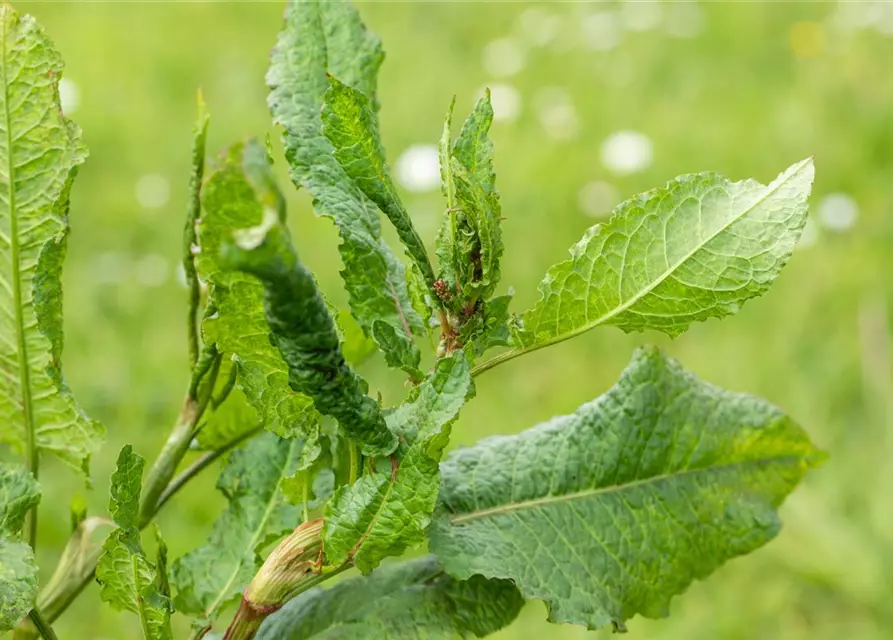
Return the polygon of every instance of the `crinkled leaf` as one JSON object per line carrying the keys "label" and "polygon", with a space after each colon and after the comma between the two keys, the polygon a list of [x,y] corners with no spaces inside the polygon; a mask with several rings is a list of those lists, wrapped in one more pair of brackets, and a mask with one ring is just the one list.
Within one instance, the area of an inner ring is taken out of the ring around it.
{"label": "crinkled leaf", "polygon": [[388,366],[401,369],[415,380],[421,380],[424,376],[419,370],[421,359],[421,353],[413,341],[404,334],[396,330],[390,325],[382,321],[376,321],[372,328],[372,336],[376,343],[382,348]]}
{"label": "crinkled leaf", "polygon": [[143,635],[146,640],[171,640],[170,615],[173,609],[169,598],[157,588],[166,583],[166,577],[158,573],[165,570],[163,566],[157,567],[148,560],[142,549],[138,525],[140,493],[144,459],[133,452],[131,445],[126,445],[120,452],[111,480],[109,511],[118,527],[110,533],[103,546],[96,570],[96,578],[101,586],[100,594],[103,601],[110,603],[115,609],[131,611],[140,617]]}
{"label": "crinkled leaf", "polygon": [[490,299],[485,303],[481,302],[479,311],[462,326],[459,333],[459,340],[461,344],[466,345],[466,351],[473,351],[474,356],[480,356],[490,348],[511,345],[509,306],[512,296],[506,295]]}
{"label": "crinkled leaf", "polygon": [[377,402],[365,394],[367,385],[346,362],[341,351],[337,329],[311,274],[299,261],[285,228],[274,219],[270,224],[243,231],[234,242],[225,247],[228,265],[257,277],[263,283],[266,316],[271,338],[289,369],[289,383],[291,388],[311,398],[318,412],[336,419],[346,435],[360,443],[364,455],[386,455],[395,449],[397,439],[388,429]]}
{"label": "crinkled leaf", "polygon": [[270,433],[264,433],[249,441],[245,447],[232,453],[217,482],[217,487],[229,501],[227,509],[216,522],[206,544],[174,561],[171,573],[172,582],[177,592],[175,602],[178,610],[213,620],[223,607],[237,599],[262,563],[261,550],[301,523],[301,508],[288,503],[283,494],[281,484],[283,479],[294,474],[299,468],[302,456],[303,439],[284,440]]}
{"label": "crinkled leaf", "polygon": [[26,514],[40,502],[41,492],[40,487],[32,474],[22,466],[4,463],[0,463],[0,536],[14,537],[22,530]]}
{"label": "crinkled leaf", "polygon": [[713,172],[680,176],[662,188],[649,191],[620,204],[607,224],[592,227],[571,250],[571,259],[551,267],[540,286],[543,299],[523,315],[523,330],[519,335],[519,347],[526,350],[561,341],[599,325],[612,324],[628,332],[655,329],[674,336],[684,332],[692,322],[736,313],[746,300],[764,293],[785,265],[807,219],[807,200],[815,173],[811,157],[791,166],[767,187],[752,180],[733,182]]}
{"label": "crinkled leaf", "polygon": [[438,238],[438,256],[440,260],[441,277],[450,287],[449,296],[457,296],[461,303],[456,308],[473,308],[478,299],[488,300],[499,282],[500,272],[499,264],[503,250],[501,235],[501,212],[493,167],[493,146],[488,136],[493,114],[488,91],[465,122],[458,138],[450,151],[450,125],[452,106],[448,115],[440,145],[442,188],[447,197],[448,211]]}
{"label": "crinkled leaf", "polygon": [[0,632],[5,632],[15,628],[34,606],[38,585],[38,569],[32,548],[22,540],[0,536]]}
{"label": "crinkled leaf", "polygon": [[3,62],[0,66],[0,211],[0,327],[0,439],[23,449],[32,440],[38,451],[51,452],[72,467],[87,473],[88,459],[101,445],[104,429],[80,410],[64,381],[61,368],[63,340],[61,271],[66,249],[70,189],[79,165],[84,162],[87,152],[80,140],[80,129],[62,115],[57,88],[64,64],[41,27],[29,16],[20,17],[9,5],[0,6],[0,48]]}
{"label": "crinkled leaf", "polygon": [[484,96],[477,102],[475,108],[464,123],[453,147],[453,155],[488,196],[496,196],[495,173],[493,165],[493,142],[488,138],[494,115],[492,109],[490,92],[487,88]]}
{"label": "crinkled leaf", "polygon": [[133,453],[131,445],[126,445],[120,452],[115,470],[111,476],[109,511],[115,523],[122,529],[129,529],[138,527],[141,486],[141,481],[145,462],[142,457]]}
{"label": "crinkled leaf", "polygon": [[339,248],[344,266],[342,272],[352,313],[368,335],[375,320],[381,320],[407,333],[423,330],[421,320],[409,301],[403,266],[381,237],[380,210],[349,178],[336,159],[333,146],[323,132],[321,111],[329,84],[327,72],[374,100],[377,72],[383,59],[380,41],[365,28],[355,10],[343,1],[292,0],[287,7],[285,26],[273,51],[267,82],[271,90],[268,101],[275,122],[284,127],[283,141],[293,181],[311,192],[317,214],[333,218],[343,240]]}
{"label": "crinkled leaf", "polygon": [[434,312],[441,305],[434,300],[435,293],[431,289],[430,285],[425,282],[425,278],[415,264],[410,264],[406,273],[408,293],[409,293],[411,304],[421,319],[423,325],[429,334],[432,327],[439,326],[439,321],[435,319],[432,325],[432,320]]}
{"label": "crinkled leaf", "polygon": [[439,360],[435,369],[424,382],[414,389],[409,400],[387,415],[388,426],[398,435],[400,442],[395,459],[377,459],[375,471],[365,473],[353,484],[339,488],[327,506],[325,528],[326,560],[333,565],[339,565],[351,558],[363,572],[370,572],[385,557],[402,553],[407,548],[422,542],[436,502],[439,479],[438,465],[449,438],[449,426],[474,390],[468,363],[461,351],[451,357]]}
{"label": "crinkled leaf", "polygon": [[322,114],[323,132],[333,145],[335,157],[347,175],[387,216],[395,228],[408,254],[430,287],[434,281],[434,274],[423,242],[416,230],[409,215],[401,201],[387,165],[385,151],[380,138],[377,115],[371,99],[358,90],[330,76],[330,88],[325,92]]}
{"label": "crinkled leaf", "polygon": [[474,343],[478,354],[482,354],[490,348],[509,345],[511,341],[509,310],[509,305],[511,301],[511,295],[505,295],[488,300],[482,315],[482,329],[474,336]]}
{"label": "crinkled leaf", "polygon": [[[209,313],[202,323],[206,341],[215,342],[222,353],[232,355],[237,367],[237,386],[257,413],[256,420],[234,424],[231,420],[240,418],[237,398],[229,409],[224,403],[224,424],[215,424],[212,417],[210,433],[200,436],[200,441],[218,439],[214,426],[230,432],[239,429],[251,430],[259,421],[270,431],[282,437],[305,437],[312,441],[318,434],[318,415],[310,398],[290,388],[288,367],[277,348],[270,342],[270,331],[265,314],[263,285],[254,277],[242,272],[223,269],[220,262],[221,247],[237,230],[261,224],[265,208],[272,209],[272,215],[284,215],[281,198],[273,182],[265,152],[255,140],[229,148],[218,169],[213,172],[203,190],[203,213],[198,225],[198,235],[201,251],[197,260],[198,273],[210,284]],[[307,448],[308,464],[312,461],[314,451]]]}
{"label": "crinkled leaf", "polygon": [[32,474],[23,467],[0,463],[0,633],[15,628],[34,606],[37,589],[38,569],[31,546],[18,539],[28,510],[37,507],[40,500],[40,488]]}
{"label": "crinkled leaf", "polygon": [[552,622],[581,624],[594,629],[612,623],[619,629],[632,615],[665,616],[670,598],[684,591],[693,579],[703,579],[727,560],[762,546],[778,533],[780,524],[776,508],[820,456],[802,429],[777,409],[759,398],[723,390],[701,381],[654,348],[638,350],[617,384],[606,394],[568,416],[556,418],[516,436],[487,438],[471,448],[458,450],[443,463],[439,513],[429,531],[430,545],[451,575],[462,580],[475,574],[514,580],[524,596],[546,600]]}
{"label": "crinkled leaf", "polygon": [[464,300],[488,299],[493,292],[500,279],[500,270],[499,263],[503,250],[500,225],[501,217],[499,203],[495,193],[488,193],[462,165],[459,160],[454,158],[453,174],[456,186],[457,212],[460,250],[460,258],[463,262],[458,271]]}
{"label": "crinkled leaf", "polygon": [[520,611],[523,601],[517,590],[508,580],[490,580],[476,576],[467,581],[457,581],[444,574],[435,557],[429,556],[381,567],[368,576],[346,580],[328,589],[318,588],[307,592],[289,602],[280,610],[267,619],[257,635],[258,640],[378,640],[385,638],[392,640],[450,640],[454,638],[483,637],[497,631],[512,622]]}

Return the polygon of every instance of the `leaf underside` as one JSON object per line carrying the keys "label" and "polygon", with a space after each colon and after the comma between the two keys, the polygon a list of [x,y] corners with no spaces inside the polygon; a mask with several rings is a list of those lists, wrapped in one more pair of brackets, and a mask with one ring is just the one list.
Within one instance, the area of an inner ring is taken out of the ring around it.
{"label": "leaf underside", "polygon": [[618,628],[635,613],[657,618],[666,615],[670,597],[684,591],[693,579],[703,579],[728,559],[753,551],[775,537],[781,526],[775,509],[821,456],[799,426],[767,402],[751,396],[725,391],[701,381],[654,348],[639,349],[617,384],[602,397],[579,408],[574,414],[553,419],[516,436],[487,438],[471,448],[458,450],[443,463],[439,513],[429,529],[430,547],[450,574],[461,580],[476,574],[513,580],[525,597],[545,600],[550,610],[550,621],[599,628],[613,623]]}
{"label": "leaf underside", "polygon": [[618,205],[609,223],[593,226],[571,250],[571,258],[550,268],[539,288],[543,298],[525,314],[516,347],[526,350],[558,342],[602,324],[616,325],[627,332],[654,329],[676,337],[693,322],[735,314],[746,300],[764,293],[787,261],[807,219],[807,200],[815,173],[811,157],[791,166],[767,187],[752,180],[732,182],[714,172],[680,176],[661,188],[644,193]]}
{"label": "leaf underside", "polygon": [[85,475],[90,455],[99,448],[105,429],[80,411],[63,379],[60,359],[63,344],[61,270],[66,248],[69,193],[78,166],[84,162],[87,152],[80,140],[80,128],[62,116],[57,88],[64,64],[40,26],[30,16],[20,17],[7,4],[0,7],[0,170],[0,439],[20,449],[50,452]]}
{"label": "leaf underside", "polygon": [[369,576],[350,579],[328,589],[314,589],[292,600],[265,622],[257,636],[258,640],[332,640],[349,638],[353,640],[419,640],[451,640],[458,637],[486,636],[509,624],[518,614],[523,602],[515,587],[508,581],[486,579],[478,575],[467,581],[457,581],[444,574],[434,557],[429,556],[379,568]]}

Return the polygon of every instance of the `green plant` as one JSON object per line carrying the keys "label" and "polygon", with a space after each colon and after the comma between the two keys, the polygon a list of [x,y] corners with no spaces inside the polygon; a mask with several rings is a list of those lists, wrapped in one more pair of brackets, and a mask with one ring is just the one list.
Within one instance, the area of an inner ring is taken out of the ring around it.
{"label": "green plant", "polygon": [[[575,411],[511,437],[492,438],[444,457],[451,424],[474,393],[474,377],[505,361],[605,324],[677,335],[695,321],[728,315],[767,288],[787,260],[805,222],[813,171],[811,158],[793,165],[768,186],[707,173],[683,176],[619,205],[608,224],[594,226],[541,283],[542,300],[521,315],[509,314],[510,296],[498,294],[502,219],[488,134],[493,112],[485,95],[453,139],[450,107],[439,149],[446,211],[437,237],[435,269],[389,174],[377,126],[376,75],[384,56],[378,42],[346,3],[291,2],[268,75],[272,116],[281,127],[292,181],[313,195],[315,211],[332,219],[339,231],[350,314],[333,311],[294,251],[267,146],[251,140],[231,146],[204,178],[207,113],[200,102],[193,149],[192,195],[184,235],[183,264],[190,293],[187,317],[192,374],[179,419],[150,471],[129,445],[121,451],[111,482],[110,521],[73,509],[74,531],[51,579],[38,593],[34,556],[40,455],[51,452],[87,477],[89,457],[99,449],[104,429],[79,410],[61,376],[61,274],[71,184],[86,155],[77,129],[59,110],[60,58],[35,21],[2,7],[0,202],[0,334],[0,435],[24,455],[26,466],[0,465],[0,629],[53,638],[52,623],[95,575],[104,601],[138,614],[145,638],[170,638],[174,610],[195,619],[193,638],[226,627],[226,638],[391,637],[486,635],[511,622],[527,597],[546,601],[552,621],[621,629],[633,615],[665,616],[668,600],[727,560],[763,545],[779,531],[776,507],[821,456],[794,422],[764,401],[704,384],[654,348],[639,349],[613,389]],[[169,565],[159,531],[154,558],[143,550],[141,532],[186,482],[224,456],[218,487],[230,503],[205,543]],[[378,350],[408,377],[408,396],[398,407],[382,407],[354,367]],[[407,253],[405,265],[382,239],[381,212],[391,221]],[[432,556],[379,567],[381,561],[427,542]],[[325,589],[315,586],[353,567],[363,573]],[[435,343],[425,363],[416,341]],[[110,529],[101,546],[93,538],[100,528]],[[228,626],[219,620],[236,607]]]}

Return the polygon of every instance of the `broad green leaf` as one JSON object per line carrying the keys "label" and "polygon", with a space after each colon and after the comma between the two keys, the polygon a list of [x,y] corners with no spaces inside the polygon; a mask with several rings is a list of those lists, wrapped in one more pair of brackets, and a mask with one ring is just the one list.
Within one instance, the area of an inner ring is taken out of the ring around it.
{"label": "broad green leaf", "polygon": [[387,426],[376,401],[365,395],[366,383],[347,364],[341,351],[337,328],[311,274],[299,261],[280,216],[275,215],[262,226],[245,230],[225,248],[227,265],[257,277],[263,284],[266,316],[271,341],[278,349],[289,370],[289,383],[291,388],[311,398],[318,412],[336,419],[346,435],[360,443],[364,455],[386,455],[396,448],[396,439]]}
{"label": "broad green leaf", "polygon": [[267,82],[271,90],[268,101],[275,123],[284,127],[283,141],[293,181],[311,192],[316,213],[332,218],[341,233],[342,243],[339,247],[344,267],[342,272],[352,313],[368,335],[374,322],[381,319],[409,336],[414,331],[422,333],[422,322],[409,301],[403,266],[381,238],[380,210],[348,176],[335,157],[333,145],[324,134],[321,115],[325,94],[329,87],[327,72],[375,100],[376,75],[384,56],[378,39],[365,28],[355,10],[343,1],[322,2],[311,0],[294,0],[288,4],[284,28],[273,51]]}
{"label": "broad green leaf", "polygon": [[32,474],[23,467],[0,463],[0,633],[15,628],[34,606],[38,583],[38,569],[31,547],[19,538],[27,512],[36,507],[40,500],[40,488]]}
{"label": "broad green leaf", "polygon": [[32,548],[20,539],[0,536],[0,632],[8,631],[15,628],[34,606],[38,585],[38,569]]}
{"label": "broad green leaf", "polygon": [[283,495],[281,484],[284,479],[296,473],[301,463],[303,442],[301,438],[285,440],[269,433],[264,433],[248,442],[245,447],[232,453],[217,482],[217,487],[229,502],[227,509],[215,523],[207,543],[178,559],[172,565],[172,582],[177,592],[175,603],[179,611],[213,620],[222,608],[239,598],[262,562],[260,551],[301,523],[301,508],[290,504]]}
{"label": "broad green leaf", "polygon": [[461,580],[476,574],[513,580],[525,597],[543,599],[550,610],[550,621],[597,628],[610,624],[622,630],[624,621],[637,614],[653,617],[666,616],[670,597],[683,592],[694,579],[703,579],[728,559],[753,551],[773,538],[781,528],[776,508],[822,454],[812,446],[803,430],[777,409],[759,398],[723,390],[699,380],[653,347],[638,350],[617,384],[602,397],[579,408],[574,414],[553,419],[516,436],[487,438],[471,448],[458,450],[443,463],[439,513],[429,530],[430,546],[450,574]]}
{"label": "broad green leaf", "polygon": [[400,199],[388,168],[384,148],[380,138],[377,115],[371,99],[359,91],[330,76],[330,88],[325,92],[322,114],[323,132],[333,145],[335,157],[347,175],[386,215],[394,226],[408,254],[422,274],[427,285],[432,287],[435,277],[423,241],[415,229],[411,219]]}
{"label": "broad green leaf", "polygon": [[325,529],[326,561],[332,565],[339,565],[351,558],[363,572],[370,572],[387,556],[398,555],[408,548],[422,542],[436,502],[439,479],[438,467],[443,449],[448,442],[450,425],[474,390],[468,363],[461,351],[450,357],[439,360],[435,369],[424,382],[413,390],[409,400],[388,414],[388,425],[401,441],[394,459],[376,459],[375,471],[364,473],[354,484],[339,488],[327,506]]}
{"label": "broad green leaf", "polygon": [[451,146],[450,128],[453,105],[448,114],[439,148],[443,191],[447,199],[448,210],[438,237],[437,252],[440,261],[441,277],[449,287],[449,296],[458,296],[461,302],[458,307],[472,312],[478,299],[489,299],[499,281],[500,273],[499,264],[503,249],[501,234],[501,213],[493,166],[493,146],[487,134],[494,118],[488,90],[465,123],[455,143]]}
{"label": "broad green leaf", "polygon": [[[278,349],[270,342],[270,331],[264,309],[264,286],[252,275],[221,268],[220,253],[222,245],[231,240],[235,231],[262,223],[265,207],[272,207],[276,215],[283,215],[281,197],[273,184],[265,152],[256,141],[232,146],[203,189],[203,213],[198,223],[199,253],[197,260],[198,273],[210,284],[209,311],[202,324],[206,342],[215,342],[222,353],[231,354],[237,369],[237,386],[257,413],[257,420],[235,424],[230,419],[241,419],[237,397],[231,407],[222,406],[224,424],[216,424],[210,419],[212,429],[208,435],[199,438],[215,439],[214,426],[232,431],[237,428],[252,429],[259,421],[270,431],[282,437],[306,437],[313,441],[318,433],[318,415],[310,398],[289,387],[289,370]],[[305,453],[311,463],[314,451],[309,448]]]}
{"label": "broad green leaf", "polygon": [[403,369],[413,380],[421,380],[424,376],[419,370],[421,354],[414,342],[388,324],[382,321],[376,321],[372,328],[372,336],[376,343],[382,347],[388,367]]}
{"label": "broad green leaf", "polygon": [[456,638],[483,637],[499,630],[513,621],[524,603],[517,590],[508,580],[490,580],[476,576],[467,581],[457,581],[444,574],[435,557],[429,556],[381,567],[368,576],[346,580],[328,589],[318,588],[307,592],[289,602],[280,610],[267,619],[256,636],[258,640],[332,640],[349,638],[353,640],[450,640]]}
{"label": "broad green leaf", "polygon": [[86,473],[90,456],[99,448],[105,430],[80,410],[63,379],[60,362],[63,343],[61,270],[65,254],[68,225],[69,194],[77,169],[88,153],[80,140],[80,129],[62,115],[57,89],[64,63],[41,27],[29,16],[20,17],[9,5],[0,6],[0,84],[0,296],[0,421],[0,439],[34,456],[49,451],[71,466]]}
{"label": "broad green leaf", "polygon": [[16,536],[22,530],[26,514],[40,502],[41,490],[33,475],[23,467],[6,463],[0,463],[0,536]]}
{"label": "broad green leaf", "polygon": [[676,178],[662,188],[643,193],[617,206],[609,223],[592,227],[571,250],[571,259],[551,267],[540,286],[542,300],[524,314],[518,347],[525,351],[558,342],[603,324],[615,325],[627,332],[655,329],[676,337],[693,322],[735,314],[746,300],[765,292],[787,261],[807,219],[807,200],[815,174],[811,157],[793,165],[766,187],[752,180],[733,182],[715,173],[690,174]]}
{"label": "broad green leaf", "polygon": [[166,583],[166,576],[158,574],[165,569],[163,565],[157,567],[150,562],[143,551],[140,539],[139,522],[140,491],[145,460],[133,452],[131,445],[126,445],[119,454],[116,469],[111,478],[109,511],[118,528],[111,532],[103,545],[96,571],[96,578],[101,586],[100,594],[103,601],[110,603],[115,609],[131,611],[140,617],[143,636],[146,640],[171,640],[170,615],[173,610],[169,597],[158,588]]}

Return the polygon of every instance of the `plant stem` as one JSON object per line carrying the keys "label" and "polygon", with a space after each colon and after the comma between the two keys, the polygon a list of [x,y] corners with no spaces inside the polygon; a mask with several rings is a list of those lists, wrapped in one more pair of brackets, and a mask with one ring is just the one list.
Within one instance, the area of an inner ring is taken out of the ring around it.
{"label": "plant stem", "polygon": [[199,384],[193,379],[179,418],[172,432],[150,471],[144,488],[140,514],[140,528],[145,527],[156,513],[160,496],[168,486],[176,470],[186,453],[194,435],[198,424],[212,396],[215,381],[220,368],[221,356],[216,353],[208,371],[208,378],[203,392],[199,398]]}
{"label": "plant stem", "polygon": [[40,635],[45,640],[58,640],[57,636],[49,623],[43,617],[40,611],[35,607],[30,612],[28,616]]}
{"label": "plant stem", "polygon": [[243,442],[257,434],[262,429],[261,425],[241,435],[217,449],[207,452],[197,459],[173,479],[159,496],[155,509],[156,514],[166,502],[194,477],[222,456]]}
{"label": "plant stem", "polygon": [[[199,421],[209,403],[220,364],[220,356],[216,355],[197,375],[209,374],[209,378],[200,399],[196,397],[199,385],[194,378],[190,383],[189,393],[169,439],[155,463],[144,491],[144,500],[141,511],[140,529],[148,525],[160,509],[184,484],[229,449],[237,445],[241,440],[235,440],[218,451],[209,453],[186,470],[175,480],[176,486],[169,487],[173,474],[187,451]],[[101,554],[101,547],[96,546],[86,553],[75,570],[69,575],[64,587],[41,593],[41,608],[50,622],[55,621],[94,578],[96,566]],[[21,637],[29,637],[26,627],[19,627],[16,634]]]}
{"label": "plant stem", "polygon": [[472,368],[471,375],[475,377],[502,363],[552,343],[540,345],[529,348],[516,348],[502,353]]}

